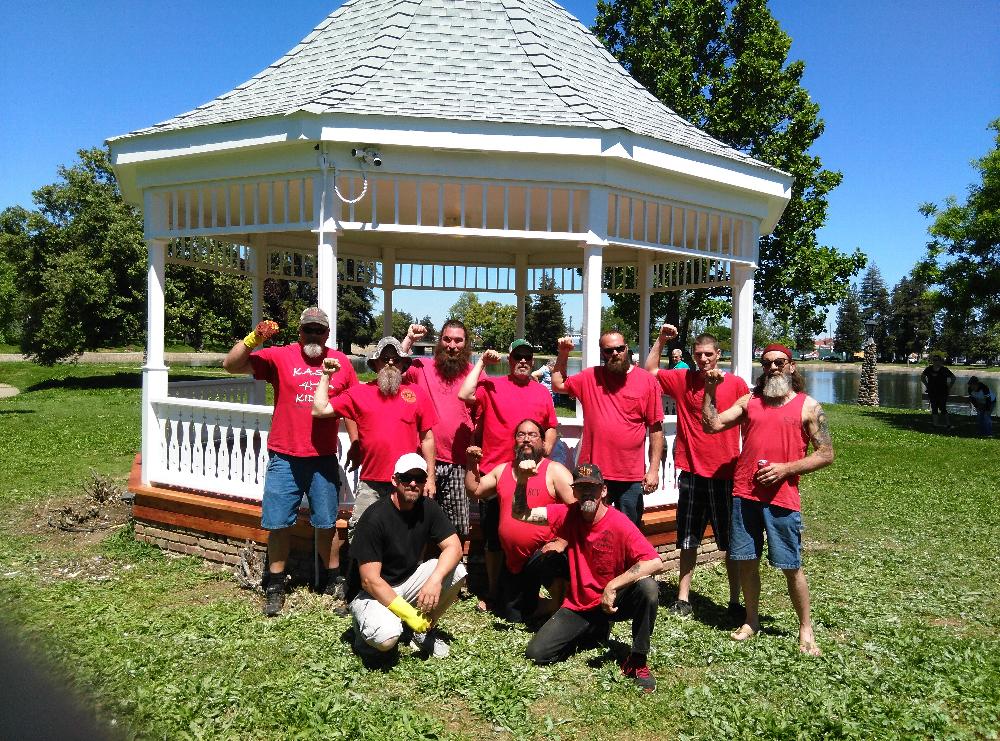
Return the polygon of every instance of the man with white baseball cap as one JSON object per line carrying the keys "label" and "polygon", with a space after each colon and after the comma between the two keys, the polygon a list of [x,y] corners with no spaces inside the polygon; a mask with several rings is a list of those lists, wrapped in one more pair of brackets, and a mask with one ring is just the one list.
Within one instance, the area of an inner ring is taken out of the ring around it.
{"label": "man with white baseball cap", "polygon": [[[453,524],[435,500],[424,494],[428,476],[428,463],[420,454],[408,453],[398,458],[394,466],[391,481],[394,489],[390,495],[373,503],[360,518],[351,544],[352,566],[348,584],[348,594],[354,625],[354,648],[360,655],[369,657],[392,651],[406,630],[412,633],[411,647],[426,657],[445,657],[450,649],[436,631],[437,621],[457,597],[466,577],[465,567],[461,564],[462,546]],[[437,558],[421,561],[425,546],[435,544],[441,552]]]}

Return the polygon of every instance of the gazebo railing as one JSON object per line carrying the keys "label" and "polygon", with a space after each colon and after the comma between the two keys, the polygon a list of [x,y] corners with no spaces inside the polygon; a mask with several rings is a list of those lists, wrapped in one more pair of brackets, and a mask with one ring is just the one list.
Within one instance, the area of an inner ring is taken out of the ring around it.
{"label": "gazebo railing", "polygon": [[207,401],[215,401],[248,404],[264,404],[266,400],[266,386],[250,376],[243,377],[218,378],[190,381],[171,381],[168,385],[168,395],[172,398],[180,398]]}

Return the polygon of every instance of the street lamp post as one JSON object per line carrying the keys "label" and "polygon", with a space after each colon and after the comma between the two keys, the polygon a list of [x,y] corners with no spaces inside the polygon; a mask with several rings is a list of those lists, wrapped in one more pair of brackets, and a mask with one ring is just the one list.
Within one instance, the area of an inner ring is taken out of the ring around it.
{"label": "street lamp post", "polygon": [[879,407],[877,358],[877,348],[874,336],[874,332],[877,325],[875,319],[871,318],[864,322],[865,327],[868,335],[864,345],[864,357],[859,385],[858,400],[858,405]]}

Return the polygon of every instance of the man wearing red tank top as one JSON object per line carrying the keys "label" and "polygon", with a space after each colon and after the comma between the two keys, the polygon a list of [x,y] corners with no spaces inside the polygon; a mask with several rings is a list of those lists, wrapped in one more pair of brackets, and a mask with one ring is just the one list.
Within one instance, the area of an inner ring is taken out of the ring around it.
{"label": "man wearing red tank top", "polygon": [[[806,655],[820,655],[811,624],[808,586],[801,563],[801,519],[798,483],[801,475],[823,468],[833,462],[834,452],[825,413],[818,402],[804,393],[804,380],[797,374],[791,351],[779,344],[770,344],[764,350],[761,361],[763,371],[752,391],[723,412],[717,410],[716,391],[724,376],[719,370],[706,372],[703,406],[703,427],[706,432],[717,433],[738,425],[742,427],[743,447],[736,465],[729,558],[740,563],[740,577],[746,605],[745,623],[731,635],[737,641],[749,639],[759,631],[760,560],[766,532],[769,563],[784,572],[790,597],[799,619],[799,648]],[[814,452],[806,455],[811,442]]]}

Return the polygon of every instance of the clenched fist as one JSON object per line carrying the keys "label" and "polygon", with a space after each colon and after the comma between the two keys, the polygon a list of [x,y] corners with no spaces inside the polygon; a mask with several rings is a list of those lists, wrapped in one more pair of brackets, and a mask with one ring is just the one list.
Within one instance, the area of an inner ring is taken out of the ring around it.
{"label": "clenched fist", "polygon": [[659,337],[662,342],[673,340],[679,337],[678,329],[673,325],[664,323],[661,327],[659,333]]}
{"label": "clenched fist", "polygon": [[323,361],[322,371],[324,375],[330,375],[340,370],[341,365],[339,359],[327,357]]}
{"label": "clenched fist", "polygon": [[716,368],[704,372],[704,379],[706,390],[713,392],[724,379],[724,373],[720,369]]}
{"label": "clenched fist", "polygon": [[243,341],[246,346],[252,350],[259,346],[279,332],[279,325],[275,322],[271,320],[263,320],[257,324],[255,328],[245,337]]}
{"label": "clenched fist", "polygon": [[489,349],[484,351],[481,357],[482,362],[486,365],[493,365],[499,363],[501,359],[500,353],[494,349]]}
{"label": "clenched fist", "polygon": [[427,333],[426,327],[420,324],[414,323],[409,326],[408,333],[409,338],[414,342],[420,341]]}
{"label": "clenched fist", "polygon": [[479,463],[482,459],[483,453],[481,447],[472,445],[474,446],[468,446],[466,450],[467,462],[468,463],[467,468],[472,469],[477,468]]}
{"label": "clenched fist", "polygon": [[538,463],[534,460],[529,459],[518,462],[514,470],[516,480],[519,482],[525,482],[537,473]]}
{"label": "clenched fist", "polygon": [[559,338],[557,342],[557,349],[560,354],[567,354],[575,348],[575,342],[572,337],[566,336]]}

